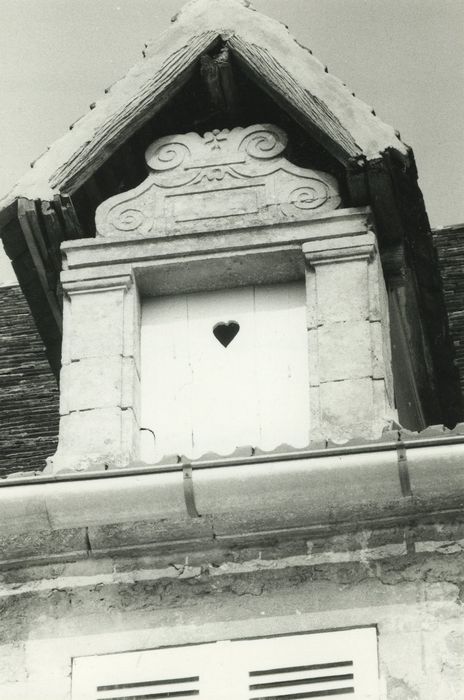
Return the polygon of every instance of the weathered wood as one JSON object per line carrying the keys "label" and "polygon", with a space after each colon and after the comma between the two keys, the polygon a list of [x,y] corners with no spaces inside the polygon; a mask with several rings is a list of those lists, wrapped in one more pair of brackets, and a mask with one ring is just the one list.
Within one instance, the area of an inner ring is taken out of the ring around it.
{"label": "weathered wood", "polygon": [[238,112],[238,94],[234,78],[227,45],[221,48],[218,54],[214,56],[210,56],[206,54],[201,57],[201,75],[205,84],[213,107],[218,109],[232,117]]}
{"label": "weathered wood", "polygon": [[369,202],[369,198],[365,167],[365,163],[362,165],[357,165],[347,170],[346,179],[351,206],[366,206]]}
{"label": "weathered wood", "polygon": [[369,200],[375,212],[379,228],[380,245],[397,243],[404,239],[405,233],[403,223],[399,215],[397,204],[394,193],[391,175],[383,159],[379,158],[378,160],[368,162],[366,175],[370,195]]}
{"label": "weathered wood", "polygon": [[36,205],[34,201],[23,198],[18,201],[18,214],[20,222],[31,252],[35,251],[35,255],[46,265],[49,255],[46,243],[43,238],[42,232],[38,223]]}
{"label": "weathered wood", "polygon": [[346,165],[351,158],[362,155],[362,151],[347,130],[323,102],[303,88],[298,82],[272,55],[268,50],[244,41],[240,36],[234,36],[228,42],[231,48],[233,55],[246,73],[251,74],[252,79],[256,82],[302,126],[322,144],[326,147],[331,154]]}
{"label": "weathered wood", "polygon": [[75,211],[71,198],[66,195],[53,198],[57,206],[59,205],[61,210],[67,239],[76,239],[85,237],[78,218]]}
{"label": "weathered wood", "polygon": [[0,222],[0,234],[5,251],[12,262],[27,250],[27,245],[18,220],[17,215],[18,202],[15,202],[10,208],[15,213],[11,212],[11,218],[6,218],[6,216],[1,224]]}
{"label": "weathered wood", "polygon": [[61,270],[61,257],[60,248],[61,244],[64,239],[64,232],[59,219],[51,203],[47,201],[43,201],[41,204],[41,214],[42,220],[48,239],[50,256],[54,264],[55,270],[57,274],[56,285],[58,284],[59,278],[59,274]]}
{"label": "weathered wood", "polygon": [[390,288],[403,284],[407,274],[405,252],[403,243],[399,243],[391,246],[384,247],[381,252],[382,266],[385,278],[388,282]]}
{"label": "weathered wood", "polygon": [[91,140],[86,142],[75,154],[72,160],[65,163],[50,177],[51,187],[60,187],[61,191],[73,192],[93,173],[101,166],[112,152],[165,105],[177,90],[186,83],[195,68],[196,61],[204,51],[208,50],[217,38],[216,32],[207,31],[195,36],[178,51],[167,58],[159,70],[140,87],[136,95],[130,95],[128,102],[123,105],[96,129]]}
{"label": "weathered wood", "polygon": [[18,216],[20,225],[29,251],[43,291],[45,295],[51,312],[58,328],[61,328],[61,314],[56,296],[52,287],[50,275],[49,257],[48,252],[44,243],[37,217],[35,203],[23,198],[18,201]]}

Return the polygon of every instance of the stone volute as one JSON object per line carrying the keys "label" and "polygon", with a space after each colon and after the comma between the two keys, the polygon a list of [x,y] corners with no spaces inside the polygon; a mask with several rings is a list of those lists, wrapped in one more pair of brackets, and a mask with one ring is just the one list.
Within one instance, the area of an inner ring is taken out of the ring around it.
{"label": "stone volute", "polygon": [[285,158],[286,133],[268,123],[203,134],[190,133],[160,138],[145,152],[149,173],[145,181],[131,191],[114,196],[101,204],[96,213],[97,237],[66,242],[63,247],[64,324],[61,381],[61,413],[58,451],[49,461],[48,471],[99,469],[127,466],[140,461],[140,434],[144,427],[140,401],[144,390],[144,374],[140,359],[141,318],[144,301],[151,298],[291,282],[305,283],[307,363],[309,415],[307,443],[322,439],[344,440],[357,437],[377,437],[388,422],[395,417],[391,369],[389,325],[386,294],[373,223],[368,209],[342,209],[337,181],[329,174],[296,166]]}

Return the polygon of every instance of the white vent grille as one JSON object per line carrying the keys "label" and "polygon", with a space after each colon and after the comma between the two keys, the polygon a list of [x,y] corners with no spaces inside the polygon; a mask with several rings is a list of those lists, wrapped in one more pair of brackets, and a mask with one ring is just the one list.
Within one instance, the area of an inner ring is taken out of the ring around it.
{"label": "white vent grille", "polygon": [[118,700],[147,699],[186,698],[199,695],[199,690],[198,686],[199,680],[198,676],[183,678],[168,678],[146,681],[109,685],[97,686],[97,700]]}
{"label": "white vent grille", "polygon": [[320,698],[354,693],[353,661],[342,661],[340,662],[271,669],[250,672],[250,699],[255,700],[275,700],[279,698]]}
{"label": "white vent grille", "polygon": [[307,698],[321,699],[340,696],[360,700],[378,700],[378,670],[376,632],[373,627],[353,630],[293,635],[260,639],[232,641],[74,659],[72,700],[163,700],[171,698],[198,698],[202,700],[293,700]]}

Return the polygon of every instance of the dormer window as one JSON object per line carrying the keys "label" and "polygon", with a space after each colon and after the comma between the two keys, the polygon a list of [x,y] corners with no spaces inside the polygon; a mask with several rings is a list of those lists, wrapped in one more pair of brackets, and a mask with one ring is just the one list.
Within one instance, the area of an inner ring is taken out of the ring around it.
{"label": "dormer window", "polygon": [[237,448],[274,450],[283,445],[301,449],[316,441],[378,436],[395,414],[393,402],[387,298],[373,225],[367,210],[339,209],[341,199],[335,178],[325,173],[298,167],[284,157],[287,137],[278,126],[257,124],[246,128],[164,137],[150,145],[145,156],[150,170],[147,180],[133,190],[110,198],[96,210],[97,239],[66,245],[68,269],[63,275],[66,303],[63,355],[60,443],[53,467],[59,469],[84,462],[88,466],[121,466],[142,460],[151,464],[171,454],[197,459],[206,453],[231,454]]}

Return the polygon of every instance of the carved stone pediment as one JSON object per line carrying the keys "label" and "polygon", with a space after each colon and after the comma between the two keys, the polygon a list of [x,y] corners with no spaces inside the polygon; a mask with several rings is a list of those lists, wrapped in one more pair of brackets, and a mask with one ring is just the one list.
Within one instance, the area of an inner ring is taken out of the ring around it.
{"label": "carved stone pediment", "polygon": [[115,196],[100,205],[96,214],[97,236],[118,236],[151,237],[258,226],[286,221],[314,218],[321,212],[337,208],[341,201],[336,180],[328,174],[299,167],[291,163],[282,155],[287,143],[287,136],[280,128],[267,124],[208,132],[201,136],[193,132],[160,138],[148,148],[145,156],[150,172],[146,180],[133,190]]}

